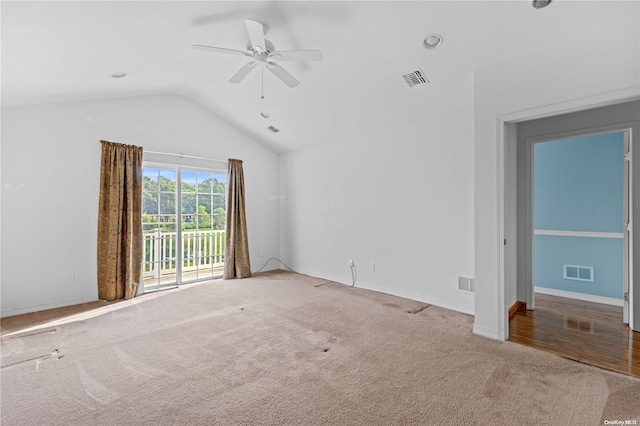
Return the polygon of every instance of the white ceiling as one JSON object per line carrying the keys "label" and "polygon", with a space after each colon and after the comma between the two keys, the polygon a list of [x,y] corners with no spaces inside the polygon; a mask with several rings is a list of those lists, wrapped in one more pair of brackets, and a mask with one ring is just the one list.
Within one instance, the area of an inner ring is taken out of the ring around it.
{"label": "white ceiling", "polygon": [[[639,2],[554,1],[547,9],[534,10],[529,0],[505,1],[317,2],[167,1],[109,2],[80,1],[60,2],[1,1],[2,106],[11,106],[168,93],[187,96],[279,153],[347,138],[375,125],[395,125],[428,118],[436,109],[455,109],[458,102],[470,102],[473,71],[524,58],[539,58],[540,67],[559,55],[595,55],[608,49],[628,49],[631,55],[639,55]],[[254,71],[238,86],[226,82],[246,62],[245,58],[192,50],[191,44],[203,44],[242,50],[248,41],[243,19],[255,19],[270,26],[267,36],[279,50],[318,49],[324,53],[324,61],[304,63],[286,62],[280,63],[302,83],[291,90],[267,71],[264,75],[264,99],[260,99],[260,71]],[[410,88],[401,76],[421,67],[432,83]],[[444,35],[444,45],[438,50],[426,50],[421,43],[426,35],[435,32]],[[127,72],[127,77],[118,80],[111,77],[112,72]],[[282,130],[277,135],[265,130],[270,124]],[[271,114],[269,120],[259,116],[262,110]]]}

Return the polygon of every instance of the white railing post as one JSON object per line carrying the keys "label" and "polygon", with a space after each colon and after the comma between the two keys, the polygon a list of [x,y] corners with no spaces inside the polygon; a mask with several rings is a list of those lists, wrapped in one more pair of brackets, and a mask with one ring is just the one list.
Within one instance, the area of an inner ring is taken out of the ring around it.
{"label": "white railing post", "polygon": [[154,272],[153,277],[159,279],[161,266],[160,262],[161,258],[161,228],[156,228],[154,232],[154,241],[153,248],[154,252],[153,261],[153,270]]}

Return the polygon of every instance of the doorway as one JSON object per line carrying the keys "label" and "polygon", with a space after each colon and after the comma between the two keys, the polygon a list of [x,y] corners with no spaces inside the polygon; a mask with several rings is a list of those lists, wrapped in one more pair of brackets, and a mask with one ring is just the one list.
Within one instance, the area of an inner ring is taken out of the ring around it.
{"label": "doorway", "polygon": [[531,234],[533,273],[530,299],[534,302],[536,293],[600,303],[623,307],[622,322],[629,323],[629,263],[630,233],[629,224],[630,171],[625,154],[630,152],[630,130],[583,134],[565,138],[557,138],[552,135],[527,138],[532,163],[530,169],[531,197],[528,208],[533,221]]}
{"label": "doorway", "polygon": [[145,291],[152,291],[187,283],[221,276],[224,266],[226,206],[226,172],[221,170],[186,168],[175,166],[145,162],[143,166],[143,251],[144,255],[142,272]]}
{"label": "doorway", "polygon": [[[623,270],[628,272],[628,300],[623,300],[628,306],[628,329],[638,331],[640,327],[640,309],[633,308],[640,305],[640,290],[634,282],[633,271],[640,271],[640,256],[637,249],[640,245],[640,232],[632,232],[634,222],[640,224],[640,185],[634,183],[634,176],[640,176],[640,149],[634,149],[633,135],[640,134],[640,101],[635,100],[549,116],[537,111],[522,112],[501,117],[499,124],[501,144],[499,154],[502,164],[498,181],[500,198],[499,236],[501,243],[498,268],[501,272],[498,289],[499,305],[503,308],[498,311],[499,335],[504,339],[509,339],[509,320],[514,308],[535,309],[533,270],[534,233],[532,199],[533,140],[539,141],[571,138],[591,134],[627,132],[629,145],[625,157],[625,179],[629,184],[625,191],[628,195],[629,204],[623,209],[628,216],[625,221],[628,225],[625,230],[628,244],[624,244],[628,261]],[[556,111],[556,107],[541,110]]]}

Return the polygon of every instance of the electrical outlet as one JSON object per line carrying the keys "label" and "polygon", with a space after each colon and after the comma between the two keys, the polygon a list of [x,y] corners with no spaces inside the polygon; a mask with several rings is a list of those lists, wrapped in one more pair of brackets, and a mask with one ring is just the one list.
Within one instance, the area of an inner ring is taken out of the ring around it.
{"label": "electrical outlet", "polygon": [[375,263],[370,263],[369,267],[370,271],[375,271]]}
{"label": "electrical outlet", "polygon": [[349,261],[349,267],[353,268],[354,266],[354,261],[355,260],[351,259]]}
{"label": "electrical outlet", "polygon": [[71,279],[72,281],[76,281],[79,279],[79,275],[78,272],[73,272],[71,275]]}

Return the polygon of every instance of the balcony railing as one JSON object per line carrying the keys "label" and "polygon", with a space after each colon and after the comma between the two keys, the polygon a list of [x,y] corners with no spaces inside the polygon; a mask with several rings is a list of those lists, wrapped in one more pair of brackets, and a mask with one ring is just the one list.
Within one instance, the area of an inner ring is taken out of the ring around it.
{"label": "balcony railing", "polygon": [[225,230],[212,230],[182,231],[182,243],[179,244],[177,232],[167,232],[157,229],[153,232],[143,234],[144,251],[143,268],[143,276],[145,288],[151,288],[176,283],[178,271],[179,253],[181,253],[181,268],[182,274],[180,282],[190,281],[201,278],[215,277],[221,275],[224,262],[225,240]]}

